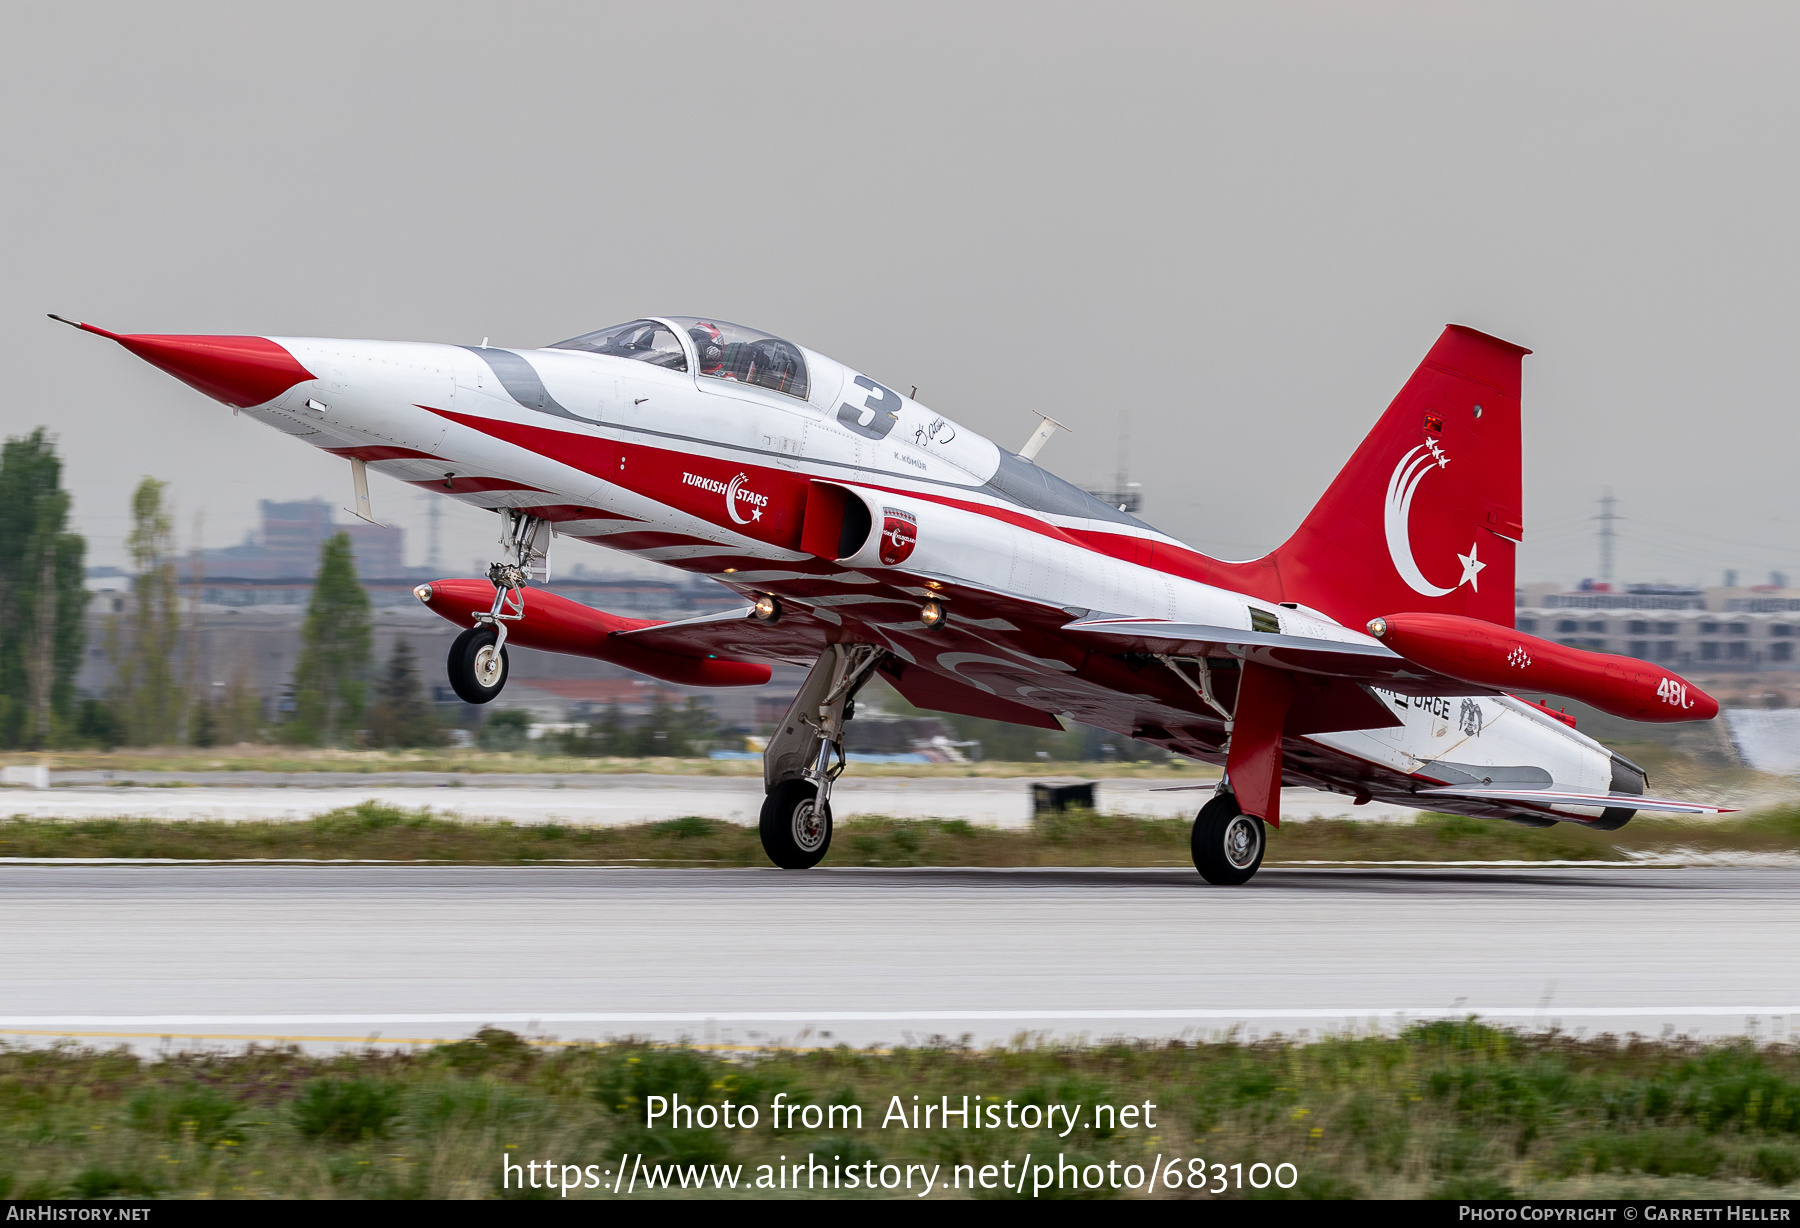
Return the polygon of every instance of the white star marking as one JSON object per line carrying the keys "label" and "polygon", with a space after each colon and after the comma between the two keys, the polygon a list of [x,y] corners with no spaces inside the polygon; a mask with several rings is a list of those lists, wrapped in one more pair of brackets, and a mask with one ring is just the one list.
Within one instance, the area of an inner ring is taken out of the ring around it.
{"label": "white star marking", "polygon": [[762,513],[760,507],[752,510],[752,520],[759,521]]}
{"label": "white star marking", "polygon": [[1468,555],[1457,555],[1463,567],[1462,575],[1458,582],[1457,588],[1466,582],[1474,590],[1478,592],[1478,573],[1488,565],[1480,561],[1476,558],[1478,542],[1473,542]]}

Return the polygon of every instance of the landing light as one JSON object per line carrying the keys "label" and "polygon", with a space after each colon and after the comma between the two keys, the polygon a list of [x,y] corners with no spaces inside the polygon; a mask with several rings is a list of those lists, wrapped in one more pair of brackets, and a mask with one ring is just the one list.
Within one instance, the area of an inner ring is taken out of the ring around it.
{"label": "landing light", "polygon": [[420,584],[413,589],[413,594],[420,602],[428,605],[431,601],[433,596],[433,590],[429,584]]}
{"label": "landing light", "polygon": [[771,595],[765,594],[759,594],[753,601],[751,609],[751,617],[766,623],[774,623],[780,618],[781,608],[779,601]]}
{"label": "landing light", "polygon": [[1388,629],[1386,619],[1378,617],[1369,621],[1367,627],[1368,633],[1377,638],[1384,638]]}
{"label": "landing light", "polygon": [[943,604],[935,600],[926,601],[921,607],[919,615],[920,620],[927,629],[935,629],[943,625],[947,619],[947,610]]}

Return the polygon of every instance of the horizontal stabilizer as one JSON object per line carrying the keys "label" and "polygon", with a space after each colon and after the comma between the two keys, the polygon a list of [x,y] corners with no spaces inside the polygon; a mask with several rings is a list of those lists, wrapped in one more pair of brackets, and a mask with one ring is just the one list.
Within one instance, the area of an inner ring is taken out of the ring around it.
{"label": "horizontal stabilizer", "polygon": [[1416,796],[1423,798],[1436,796],[1466,798],[1490,802],[1515,802],[1519,804],[1547,807],[1566,806],[1621,808],[1643,811],[1694,814],[1735,813],[1733,809],[1618,792],[1586,792],[1559,790],[1524,790],[1490,787],[1449,786],[1419,790]]}

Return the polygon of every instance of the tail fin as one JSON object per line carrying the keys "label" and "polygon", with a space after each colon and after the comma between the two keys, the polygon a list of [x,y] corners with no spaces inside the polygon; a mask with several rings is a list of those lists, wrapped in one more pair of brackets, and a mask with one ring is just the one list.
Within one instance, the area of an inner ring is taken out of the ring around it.
{"label": "tail fin", "polygon": [[1293,536],[1274,553],[1283,593],[1357,628],[1374,616],[1411,611],[1457,614],[1513,626],[1516,545],[1522,535],[1520,411],[1521,358],[1531,351],[1462,326],[1449,326]]}

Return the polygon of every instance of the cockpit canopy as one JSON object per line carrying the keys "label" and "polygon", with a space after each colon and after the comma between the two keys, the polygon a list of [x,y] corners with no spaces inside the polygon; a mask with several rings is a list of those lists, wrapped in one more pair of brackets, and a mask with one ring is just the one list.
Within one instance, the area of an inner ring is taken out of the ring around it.
{"label": "cockpit canopy", "polygon": [[798,348],[779,338],[731,323],[690,317],[667,317],[683,328],[693,342],[701,375],[751,384],[804,399],[808,396],[807,366]]}
{"label": "cockpit canopy", "polygon": [[[699,375],[758,386],[805,400],[809,390],[806,363],[798,347],[776,337],[724,321],[674,316],[665,318],[686,333],[696,354]],[[664,321],[643,319],[558,342],[549,348],[577,350],[647,362],[673,370],[688,371],[687,358],[679,341]]]}
{"label": "cockpit canopy", "polygon": [[576,350],[646,362],[675,371],[687,371],[686,353],[666,323],[646,319],[615,326],[556,343],[546,348]]}

